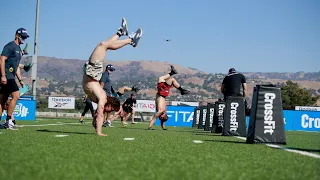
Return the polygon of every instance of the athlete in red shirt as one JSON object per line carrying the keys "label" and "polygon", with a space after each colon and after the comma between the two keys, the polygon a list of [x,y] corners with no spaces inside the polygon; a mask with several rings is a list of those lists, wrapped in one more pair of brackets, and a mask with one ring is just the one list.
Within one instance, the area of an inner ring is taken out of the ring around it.
{"label": "athlete in red shirt", "polygon": [[157,87],[158,91],[156,97],[155,104],[156,102],[156,110],[157,112],[153,117],[149,124],[149,130],[153,130],[152,127],[154,124],[156,120],[156,118],[159,118],[161,122],[162,130],[166,130],[165,126],[165,122],[169,119],[166,113],[166,97],[169,96],[171,86],[172,87],[173,86],[181,92],[181,95],[189,94],[191,92],[190,91],[183,89],[176,80],[172,77],[171,76],[178,73],[174,66],[171,66],[171,72],[158,78],[158,83]]}

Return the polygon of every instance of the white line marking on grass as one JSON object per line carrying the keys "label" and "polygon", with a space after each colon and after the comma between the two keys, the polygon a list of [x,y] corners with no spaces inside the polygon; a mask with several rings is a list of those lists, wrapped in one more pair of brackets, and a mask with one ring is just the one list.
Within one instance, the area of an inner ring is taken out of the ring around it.
{"label": "white line marking on grass", "polygon": [[266,146],[278,149],[280,149],[290,152],[292,152],[307,156],[320,159],[320,155],[307,152],[298,150],[291,149],[283,147],[278,145],[270,144],[266,144]]}
{"label": "white line marking on grass", "polygon": [[[312,153],[311,153],[304,151],[296,150],[288,148],[283,147],[278,145],[272,144],[265,144],[266,146],[278,149],[284,150],[290,152],[296,153],[307,156],[320,159],[320,155]],[[234,136],[239,139],[246,140],[246,138],[244,137],[240,137]]]}
{"label": "white line marking on grass", "polygon": [[204,142],[200,140],[193,140],[192,142],[197,144],[202,143]]}
{"label": "white line marking on grass", "polygon": [[3,132],[0,132],[1,135]]}
{"label": "white line marking on grass", "polygon": [[33,127],[48,126],[57,126],[61,125],[74,124],[80,124],[78,123],[62,123],[58,124],[48,124],[34,125],[17,125],[17,127]]}
{"label": "white line marking on grass", "polygon": [[295,130],[299,132],[303,132],[316,133],[320,133],[320,131],[309,131],[299,130]]}
{"label": "white line marking on grass", "polygon": [[246,140],[246,137],[242,137],[234,136],[239,139]]}
{"label": "white line marking on grass", "polygon": [[124,140],[134,140],[134,138],[124,138]]}
{"label": "white line marking on grass", "polygon": [[55,137],[66,137],[70,135],[68,135],[55,135]]}

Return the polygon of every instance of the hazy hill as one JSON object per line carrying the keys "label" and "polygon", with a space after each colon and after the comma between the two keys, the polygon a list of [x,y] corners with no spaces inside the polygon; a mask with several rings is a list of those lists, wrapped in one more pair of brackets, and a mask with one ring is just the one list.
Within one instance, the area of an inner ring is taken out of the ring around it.
{"label": "hazy hill", "polygon": [[[50,57],[44,57],[40,56],[38,59],[38,76],[37,87],[39,90],[40,95],[70,95],[81,96],[82,94],[81,82],[82,78],[82,65],[86,62],[82,60],[72,59],[62,59]],[[105,61],[104,65],[113,64],[116,69],[111,76],[115,88],[125,85],[131,86],[137,84],[142,87],[143,90],[138,94],[138,98],[145,99],[153,99],[156,92],[155,90],[157,77],[162,74],[168,73],[170,68],[170,62],[142,61]],[[221,97],[220,88],[221,81],[225,75],[220,73],[217,74],[204,72],[196,69],[173,64],[180,73],[174,77],[184,86],[194,92],[189,96],[181,96],[175,93],[175,90],[172,91],[171,99],[178,100],[201,101],[202,100],[209,101]],[[251,92],[256,83],[283,83],[287,80],[292,80],[297,82],[303,87],[310,90],[312,94],[316,95],[320,93],[320,71],[318,72],[279,72],[273,73],[251,72],[245,72],[243,73],[247,78],[249,86],[249,92]],[[22,62],[31,62],[31,57],[22,58]],[[23,76],[28,78],[32,74],[23,72]],[[30,79],[25,82],[31,83]]]}

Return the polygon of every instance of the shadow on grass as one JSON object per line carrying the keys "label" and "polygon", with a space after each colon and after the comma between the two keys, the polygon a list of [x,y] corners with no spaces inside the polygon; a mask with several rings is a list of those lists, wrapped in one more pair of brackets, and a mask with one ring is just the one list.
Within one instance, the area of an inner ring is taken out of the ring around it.
{"label": "shadow on grass", "polygon": [[216,142],[229,143],[242,144],[246,144],[246,142],[234,141],[220,140],[204,140],[202,141],[212,142]]}
{"label": "shadow on grass", "polygon": [[40,130],[37,130],[35,131],[42,132],[56,133],[60,133],[73,134],[96,134],[94,133],[79,132],[71,132],[61,131],[51,130],[44,129]]}
{"label": "shadow on grass", "polygon": [[288,147],[284,147],[286,148],[294,150],[297,150],[309,152],[315,152],[320,153],[320,149],[310,149],[300,148]]}

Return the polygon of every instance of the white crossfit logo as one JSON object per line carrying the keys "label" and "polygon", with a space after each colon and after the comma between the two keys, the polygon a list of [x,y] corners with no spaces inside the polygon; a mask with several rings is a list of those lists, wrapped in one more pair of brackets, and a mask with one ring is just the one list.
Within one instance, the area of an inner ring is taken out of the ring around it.
{"label": "white crossfit logo", "polygon": [[265,99],[264,100],[265,103],[264,108],[264,134],[269,133],[271,135],[273,134],[275,127],[275,121],[273,119],[273,102],[276,97],[277,96],[273,93],[266,93],[264,96]]}
{"label": "white crossfit logo", "polygon": [[223,114],[225,106],[225,104],[219,104],[218,108],[219,106],[218,117],[218,125],[219,127],[223,127],[224,119]]}
{"label": "white crossfit logo", "polygon": [[238,128],[237,115],[237,109],[239,106],[239,104],[235,102],[231,103],[230,119],[230,131],[232,131],[236,132]]}

